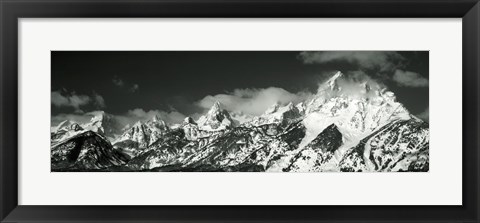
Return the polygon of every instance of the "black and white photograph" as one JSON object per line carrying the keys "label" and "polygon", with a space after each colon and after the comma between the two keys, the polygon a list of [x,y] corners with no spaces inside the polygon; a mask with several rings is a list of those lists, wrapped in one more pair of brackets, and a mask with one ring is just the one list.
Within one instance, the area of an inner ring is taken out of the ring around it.
{"label": "black and white photograph", "polygon": [[51,90],[50,163],[52,172],[429,172],[429,51],[51,51]]}

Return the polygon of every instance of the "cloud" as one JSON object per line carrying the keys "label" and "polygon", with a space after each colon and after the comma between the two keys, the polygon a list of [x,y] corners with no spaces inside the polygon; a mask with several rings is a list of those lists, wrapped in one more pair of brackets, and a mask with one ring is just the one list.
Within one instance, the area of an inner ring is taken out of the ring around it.
{"label": "cloud", "polygon": [[125,83],[124,82],[124,81],[117,76],[114,76],[112,80],[113,84],[119,87],[123,87]]}
{"label": "cloud", "polygon": [[218,100],[228,111],[239,112],[251,115],[261,115],[267,108],[276,103],[285,104],[291,102],[297,103],[306,99],[313,94],[307,92],[291,93],[281,88],[273,87],[268,88],[258,89],[237,89],[230,93],[225,94],[209,95],[198,101],[195,104],[201,108],[208,109]]}
{"label": "cloud", "polygon": [[361,69],[373,69],[381,71],[387,71],[392,70],[401,65],[402,62],[405,58],[397,52],[385,51],[323,51],[321,52],[309,51],[299,53],[299,57],[305,64],[321,64],[335,62],[347,62],[352,64],[356,64]]}
{"label": "cloud", "polygon": [[120,88],[124,88],[124,89],[129,91],[129,92],[133,93],[139,90],[139,84],[130,84],[125,81],[119,77],[120,76],[115,75],[112,80],[113,84],[118,87]]}
{"label": "cloud", "polygon": [[131,92],[135,92],[139,90],[139,85],[138,84],[134,84],[130,89]]}
{"label": "cloud", "polygon": [[51,102],[54,106],[59,107],[67,107],[74,108],[76,113],[84,113],[81,109],[82,106],[93,105],[99,108],[103,108],[106,107],[104,98],[94,91],[91,96],[85,95],[79,95],[74,92],[69,92],[66,90],[62,91],[55,91],[51,92]]}
{"label": "cloud", "polygon": [[69,93],[64,92],[66,93],[65,94],[59,91],[55,91],[51,92],[51,102],[54,106],[59,107],[71,107],[75,109],[77,111],[81,111],[79,106],[83,106],[91,102],[91,98],[89,96],[85,95],[76,95],[75,92]]}
{"label": "cloud", "polygon": [[412,87],[424,87],[428,86],[429,81],[428,80],[417,73],[409,71],[405,71],[397,69],[394,74],[393,76],[393,80],[401,86]]}
{"label": "cloud", "polygon": [[362,71],[367,71],[371,74],[374,74],[383,79],[391,79],[400,86],[413,87],[423,87],[428,86],[428,80],[415,72],[409,71],[405,71],[406,58],[397,52],[387,51],[323,51],[321,52],[309,51],[299,53],[298,58],[306,64],[325,64],[335,62],[345,62],[356,66],[355,69]]}
{"label": "cloud", "polygon": [[417,117],[427,122],[429,122],[429,108],[426,109],[426,110],[416,115],[416,117]]}
{"label": "cloud", "polygon": [[100,95],[95,92],[93,94],[93,98],[96,106],[100,108],[104,108],[106,107],[104,98]]}

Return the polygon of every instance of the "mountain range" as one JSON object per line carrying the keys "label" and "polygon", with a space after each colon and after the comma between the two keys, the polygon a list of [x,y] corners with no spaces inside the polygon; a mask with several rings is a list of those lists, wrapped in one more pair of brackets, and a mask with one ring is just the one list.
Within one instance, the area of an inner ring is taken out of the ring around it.
{"label": "mountain range", "polygon": [[264,172],[357,172],[420,171],[424,172],[429,170],[429,125],[408,112],[404,106],[396,100],[394,93],[379,85],[369,81],[353,81],[338,72],[320,86],[316,94],[300,103],[274,104],[261,115],[237,120],[234,114],[226,110],[218,101],[203,115],[196,120],[188,116],[182,123],[170,125],[157,116],[146,122],[138,122],[131,126],[121,126],[112,115],[102,112],[96,112],[89,123],[76,123],[68,119],[51,129],[51,171],[196,171],[213,172],[217,171]]}

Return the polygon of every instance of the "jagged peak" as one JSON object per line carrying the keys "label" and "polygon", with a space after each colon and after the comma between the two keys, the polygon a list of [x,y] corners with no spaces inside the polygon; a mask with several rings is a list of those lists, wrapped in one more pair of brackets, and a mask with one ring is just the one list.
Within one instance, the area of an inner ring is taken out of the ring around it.
{"label": "jagged peak", "polygon": [[153,116],[152,121],[155,122],[163,121],[159,115],[157,114]]}
{"label": "jagged peak", "polygon": [[186,117],[183,122],[185,124],[196,124],[196,123],[193,118],[189,117]]}
{"label": "jagged peak", "polygon": [[342,78],[344,76],[342,72],[338,71],[335,74],[325,82],[328,87],[332,90],[338,90],[339,88],[338,83],[338,79]]}
{"label": "jagged peak", "polygon": [[235,124],[231,117],[228,111],[222,108],[221,102],[216,101],[210,109],[206,114],[201,116],[196,122],[201,128],[208,129],[217,129],[220,127],[229,127]]}
{"label": "jagged peak", "polygon": [[224,110],[222,105],[219,101],[215,101],[211,108],[209,109],[208,114],[214,114],[220,112]]}
{"label": "jagged peak", "polygon": [[140,120],[136,122],[135,123],[132,127],[132,128],[139,127],[143,125],[143,124]]}
{"label": "jagged peak", "polygon": [[336,81],[337,79],[343,77],[343,73],[340,71],[338,71],[330,78],[329,79],[327,82],[330,82],[328,83]]}
{"label": "jagged peak", "polygon": [[153,124],[157,124],[161,126],[167,126],[166,122],[158,115],[156,115],[151,119],[153,120],[148,121],[147,124],[151,123]]}
{"label": "jagged peak", "polygon": [[215,101],[212,107],[213,108],[217,109],[221,109],[221,105],[222,105],[219,101]]}
{"label": "jagged peak", "polygon": [[290,110],[294,108],[294,106],[292,102],[289,102],[285,107],[289,109]]}
{"label": "jagged peak", "polygon": [[280,106],[279,102],[276,102],[268,108],[267,109],[264,113],[266,115],[274,113],[277,111],[278,111],[278,110]]}
{"label": "jagged peak", "polygon": [[[223,106],[220,102],[216,101],[207,113],[199,118],[197,121],[197,123],[201,123],[207,120],[216,120],[221,121],[225,118],[230,119],[230,115],[228,111],[224,109],[223,110]],[[222,120],[217,120],[220,118]]]}
{"label": "jagged peak", "polygon": [[87,114],[94,116],[91,118],[91,122],[102,122],[105,118],[108,115],[103,111],[95,111],[87,113]]}

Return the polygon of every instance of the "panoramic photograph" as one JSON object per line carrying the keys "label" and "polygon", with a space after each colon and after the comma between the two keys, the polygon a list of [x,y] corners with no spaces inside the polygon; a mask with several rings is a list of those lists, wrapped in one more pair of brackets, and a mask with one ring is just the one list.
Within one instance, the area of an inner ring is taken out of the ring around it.
{"label": "panoramic photograph", "polygon": [[51,51],[51,101],[50,152],[52,172],[429,172],[429,51]]}

